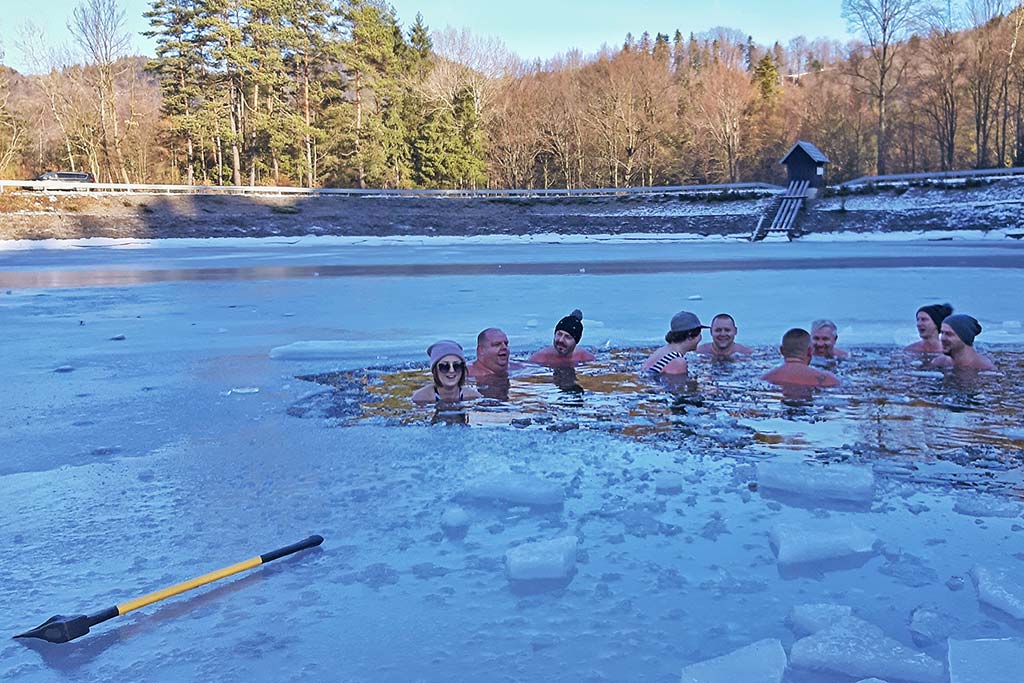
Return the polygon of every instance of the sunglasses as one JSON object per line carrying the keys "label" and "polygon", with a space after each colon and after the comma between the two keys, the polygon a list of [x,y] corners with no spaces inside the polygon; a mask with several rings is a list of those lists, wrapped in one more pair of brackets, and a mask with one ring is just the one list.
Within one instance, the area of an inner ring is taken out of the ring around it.
{"label": "sunglasses", "polygon": [[464,368],[464,363],[460,361],[450,362],[443,361],[438,363],[436,367],[442,372],[455,372],[460,371]]}

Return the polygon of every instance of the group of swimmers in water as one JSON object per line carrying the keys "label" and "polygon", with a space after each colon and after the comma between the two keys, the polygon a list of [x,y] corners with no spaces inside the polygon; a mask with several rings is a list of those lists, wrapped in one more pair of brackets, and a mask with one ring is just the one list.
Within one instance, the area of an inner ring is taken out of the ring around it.
{"label": "group of swimmers in water", "polygon": [[[509,372],[522,365],[511,360],[508,337],[500,328],[486,328],[478,334],[475,361],[468,363],[462,346],[451,340],[440,340],[428,348],[432,382],[416,391],[411,398],[418,403],[453,403],[482,397],[477,387],[503,385],[507,391]],[[641,373],[651,376],[682,377],[688,374],[687,353],[695,352],[715,360],[738,360],[752,355],[753,349],[736,342],[737,326],[732,316],[726,313],[716,315],[709,326],[703,325],[695,313],[680,310],[671,320],[664,344],[650,354],[641,368]],[[994,370],[994,363],[974,349],[974,340],[983,331],[978,321],[970,315],[954,314],[950,304],[930,304],[917,309],[916,320],[920,341],[905,347],[906,352],[920,355],[932,366],[974,371]],[[827,371],[810,365],[815,356],[828,360],[846,358],[850,354],[836,347],[838,336],[836,324],[829,320],[815,320],[810,331],[800,328],[790,329],[783,335],[779,349],[784,362],[762,376],[762,380],[787,388],[835,387],[840,384],[839,378]],[[570,369],[581,363],[594,360],[595,355],[577,346],[583,337],[583,313],[577,309],[556,323],[552,344],[532,354],[526,362],[556,369]],[[701,344],[703,330],[710,330],[711,342]],[[476,387],[466,383],[469,378],[476,380]]]}

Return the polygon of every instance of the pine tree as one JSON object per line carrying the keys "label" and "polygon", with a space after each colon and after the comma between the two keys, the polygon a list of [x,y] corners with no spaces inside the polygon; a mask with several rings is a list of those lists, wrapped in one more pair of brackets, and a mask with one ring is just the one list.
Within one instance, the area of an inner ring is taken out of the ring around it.
{"label": "pine tree", "polygon": [[147,68],[159,78],[162,96],[162,110],[166,117],[170,138],[183,144],[186,152],[185,163],[186,184],[193,185],[196,165],[195,140],[199,122],[197,112],[204,87],[206,62],[204,55],[205,42],[197,24],[200,9],[196,0],[154,0],[150,10],[144,13],[153,29],[145,32],[145,36],[156,39],[156,60],[151,61]]}
{"label": "pine tree", "polygon": [[347,106],[351,110],[347,118],[349,125],[344,143],[350,147],[344,154],[350,155],[355,164],[355,182],[359,187],[376,186],[396,186],[405,184],[410,175],[407,135],[401,113],[404,84],[402,80],[412,62],[412,51],[406,43],[392,8],[384,3],[373,0],[347,0],[341,12],[347,37],[342,46],[342,62],[350,81],[352,96]]}
{"label": "pine tree", "polygon": [[687,66],[686,54],[682,34],[678,28],[673,36],[672,59],[672,67],[674,72],[678,74],[681,70]]}
{"label": "pine tree", "polygon": [[671,53],[669,45],[669,39],[667,35],[658,33],[655,38],[652,54],[654,60],[660,65],[670,69]]}
{"label": "pine tree", "polygon": [[774,102],[780,91],[780,75],[775,63],[771,56],[766,54],[758,61],[753,73],[753,80],[763,101],[768,102]]}

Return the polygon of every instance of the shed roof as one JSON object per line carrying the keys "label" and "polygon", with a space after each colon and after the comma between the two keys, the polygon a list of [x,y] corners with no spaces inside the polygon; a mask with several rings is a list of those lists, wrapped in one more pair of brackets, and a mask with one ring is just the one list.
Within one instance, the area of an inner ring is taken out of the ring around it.
{"label": "shed roof", "polygon": [[830,163],[830,161],[824,153],[813,144],[807,141],[798,140],[794,144],[779,162],[781,164],[786,164],[791,154],[798,148],[802,149],[814,162],[824,164]]}

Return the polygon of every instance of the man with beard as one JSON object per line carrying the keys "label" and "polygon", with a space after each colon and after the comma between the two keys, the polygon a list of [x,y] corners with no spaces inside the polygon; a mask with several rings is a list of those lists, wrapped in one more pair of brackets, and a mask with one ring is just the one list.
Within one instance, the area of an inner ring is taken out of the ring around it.
{"label": "man with beard", "polygon": [[713,318],[710,330],[712,341],[698,346],[696,352],[710,357],[715,360],[729,360],[739,356],[748,356],[752,354],[752,349],[743,345],[735,343],[735,339],[738,329],[732,316],[726,313],[720,313]]}
{"label": "man with beard", "polygon": [[529,362],[552,367],[565,367],[574,365],[580,362],[591,361],[596,358],[593,354],[583,349],[578,349],[577,346],[583,335],[583,313],[577,308],[570,314],[564,317],[556,324],[552,346],[546,347],[534,353],[530,358]]}
{"label": "man with beard", "polygon": [[963,314],[955,314],[945,318],[941,326],[941,341],[943,353],[950,358],[954,369],[977,370],[992,370],[996,367],[991,360],[979,354],[973,347],[975,337],[982,332],[982,328],[978,321],[971,316]]}

